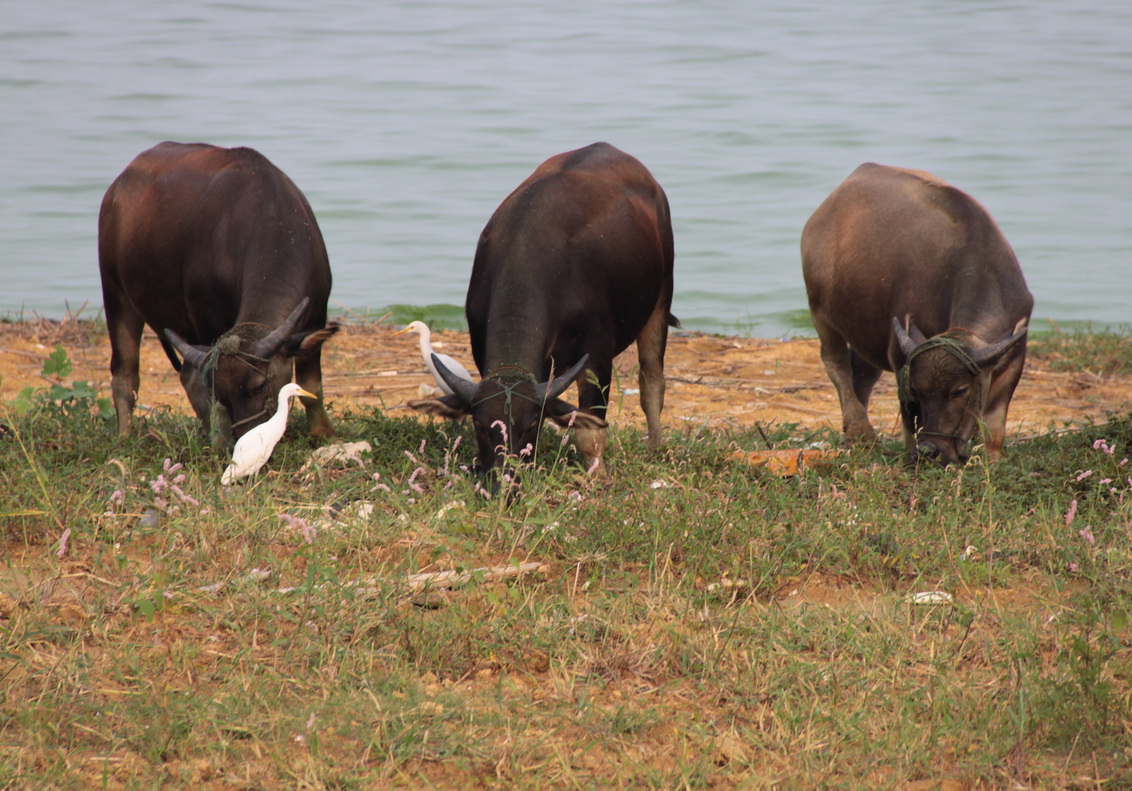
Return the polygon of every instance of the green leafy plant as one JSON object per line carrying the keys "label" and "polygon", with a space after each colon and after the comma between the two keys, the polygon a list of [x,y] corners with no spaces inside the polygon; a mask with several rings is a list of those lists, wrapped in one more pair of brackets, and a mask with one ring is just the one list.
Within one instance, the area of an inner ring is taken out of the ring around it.
{"label": "green leafy plant", "polygon": [[24,415],[34,408],[57,408],[66,416],[81,414],[94,414],[103,419],[109,419],[113,412],[110,398],[100,398],[94,386],[88,381],[72,381],[69,386],[64,381],[74,368],[64,348],[60,343],[44,362],[41,374],[49,383],[48,387],[34,388],[29,386],[22,389],[11,404],[18,415]]}

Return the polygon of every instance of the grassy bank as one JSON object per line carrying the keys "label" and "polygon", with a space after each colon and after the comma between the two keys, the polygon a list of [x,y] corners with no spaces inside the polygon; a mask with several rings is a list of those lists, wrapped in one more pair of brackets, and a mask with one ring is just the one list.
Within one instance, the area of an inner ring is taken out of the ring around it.
{"label": "grassy bank", "polygon": [[[1123,419],[1009,445],[1001,463],[946,470],[904,468],[895,443],[845,455],[785,479],[731,457],[734,451],[838,442],[788,426],[707,432],[691,424],[651,455],[635,431],[611,430],[611,484],[587,482],[561,436],[550,431],[514,502],[485,499],[461,470],[475,455],[470,429],[358,411],[335,415],[341,440],[368,440],[374,451],[324,468],[302,469],[310,452],[300,411],[268,474],[245,487],[220,488],[224,459],[211,452],[190,418],[157,412],[135,439],[119,440],[92,393],[71,383],[0,407],[0,514],[6,555],[0,571],[0,786],[21,788],[320,788],[423,787],[886,788],[1119,787],[1132,783],[1132,460],[1132,421]],[[1124,356],[1081,335],[1048,354]],[[453,588],[409,584],[413,573],[471,571]],[[540,568],[506,580],[484,570],[531,561]]]}

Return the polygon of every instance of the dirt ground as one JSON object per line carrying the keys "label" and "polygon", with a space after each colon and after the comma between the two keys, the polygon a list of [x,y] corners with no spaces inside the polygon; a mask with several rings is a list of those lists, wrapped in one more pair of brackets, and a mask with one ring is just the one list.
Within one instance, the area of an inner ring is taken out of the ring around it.
{"label": "dirt ground", "polygon": [[[690,422],[709,428],[794,423],[809,427],[840,426],[837,398],[820,361],[818,341],[804,339],[784,341],[714,336],[676,330],[670,337],[666,361],[667,392],[663,421],[667,429],[685,426]],[[332,413],[354,404],[380,406],[395,414],[406,401],[420,397],[432,381],[424,367],[415,335],[393,336],[397,326],[381,321],[370,323],[346,323],[324,349],[324,388]],[[1089,371],[1063,372],[1051,370],[1050,360],[1031,356],[1009,413],[1009,437],[1031,436],[1054,429],[1132,410],[1132,376],[1101,377]],[[47,385],[40,373],[45,357],[61,342],[74,366],[67,381],[88,381],[109,396],[109,338],[90,321],[0,323],[0,403],[10,402],[23,387]],[[155,336],[147,329],[143,344],[139,408],[161,406],[191,411],[178,379]],[[645,425],[636,394],[636,352],[632,347],[617,359],[610,419],[617,424]],[[869,411],[879,432],[900,435],[894,376],[887,374],[879,382]],[[474,368],[467,333],[441,331],[433,334],[433,346]]]}

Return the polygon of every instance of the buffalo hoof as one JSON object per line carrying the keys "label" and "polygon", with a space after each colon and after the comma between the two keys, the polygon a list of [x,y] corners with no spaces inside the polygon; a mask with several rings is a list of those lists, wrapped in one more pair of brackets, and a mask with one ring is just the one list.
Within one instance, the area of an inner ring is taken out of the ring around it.
{"label": "buffalo hoof", "polygon": [[844,437],[847,444],[858,446],[865,446],[875,444],[877,438],[876,433],[872,426],[867,422],[863,424],[857,424],[845,425],[843,428]]}

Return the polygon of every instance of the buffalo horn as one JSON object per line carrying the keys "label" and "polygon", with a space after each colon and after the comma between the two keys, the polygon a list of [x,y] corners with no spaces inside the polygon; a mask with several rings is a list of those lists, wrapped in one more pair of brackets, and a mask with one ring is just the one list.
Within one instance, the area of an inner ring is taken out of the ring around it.
{"label": "buffalo horn", "polygon": [[456,396],[462,400],[469,407],[474,403],[478,386],[474,383],[458,376],[447,369],[437,355],[433,352],[431,359],[437,371],[446,384],[451,387]]}
{"label": "buffalo horn", "polygon": [[892,325],[901,349],[906,357],[910,356],[913,350],[916,348],[917,344],[909,335],[896,317],[892,317]]}
{"label": "buffalo horn", "polygon": [[970,350],[970,355],[973,361],[981,368],[995,365],[1001,356],[1026,335],[1028,328],[1024,326],[1021,330],[993,344],[976,349]]}
{"label": "buffalo horn", "polygon": [[309,303],[309,297],[305,297],[277,329],[257,342],[255,349],[255,356],[264,359],[272,358],[283,343],[295,330],[301,315]]}
{"label": "buffalo horn", "polygon": [[203,351],[199,348],[189,343],[171,329],[168,328],[164,331],[166,336],[176,349],[182,356],[185,362],[198,369],[203,368],[208,356],[207,352]]}
{"label": "buffalo horn", "polygon": [[588,352],[572,367],[566,372],[548,383],[540,383],[535,385],[534,394],[535,400],[544,403],[561,395],[584,369],[588,361]]}

